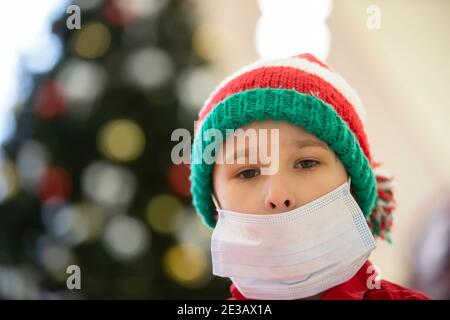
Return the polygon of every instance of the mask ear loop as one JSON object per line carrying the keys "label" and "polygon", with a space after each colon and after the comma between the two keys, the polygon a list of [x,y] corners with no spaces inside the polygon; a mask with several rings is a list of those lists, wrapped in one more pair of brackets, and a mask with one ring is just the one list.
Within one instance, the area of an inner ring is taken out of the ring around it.
{"label": "mask ear loop", "polygon": [[348,189],[349,193],[353,195],[352,193],[351,182],[351,177],[349,174],[349,178],[347,182],[348,186]]}
{"label": "mask ear loop", "polygon": [[216,208],[216,211],[220,210],[220,206],[219,206],[217,201],[213,193],[212,192],[211,197],[213,202]]}

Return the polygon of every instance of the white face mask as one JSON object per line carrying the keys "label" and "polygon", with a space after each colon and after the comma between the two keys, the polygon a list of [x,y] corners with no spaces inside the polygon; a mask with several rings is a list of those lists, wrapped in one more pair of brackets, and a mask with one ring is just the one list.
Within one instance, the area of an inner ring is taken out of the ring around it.
{"label": "white face mask", "polygon": [[238,289],[245,297],[255,299],[298,299],[312,296],[342,283],[353,277],[366,261],[376,246],[375,240],[357,203],[350,193],[350,180],[332,191],[305,205],[290,211],[278,214],[251,214],[219,209],[216,201],[213,196],[219,215],[219,219],[213,232],[211,242],[213,274],[222,277],[229,277]]}

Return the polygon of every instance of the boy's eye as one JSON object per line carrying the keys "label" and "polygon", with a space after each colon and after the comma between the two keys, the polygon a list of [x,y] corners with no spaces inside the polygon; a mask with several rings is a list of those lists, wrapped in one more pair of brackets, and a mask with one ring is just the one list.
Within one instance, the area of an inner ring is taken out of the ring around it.
{"label": "boy's eye", "polygon": [[308,160],[302,160],[296,163],[295,167],[298,168],[299,163],[301,167],[303,169],[310,169],[318,165],[319,163],[318,161],[310,159],[306,159]]}
{"label": "boy's eye", "polygon": [[248,169],[243,171],[238,174],[239,178],[245,179],[249,179],[260,175],[260,174],[259,170],[255,169]]}

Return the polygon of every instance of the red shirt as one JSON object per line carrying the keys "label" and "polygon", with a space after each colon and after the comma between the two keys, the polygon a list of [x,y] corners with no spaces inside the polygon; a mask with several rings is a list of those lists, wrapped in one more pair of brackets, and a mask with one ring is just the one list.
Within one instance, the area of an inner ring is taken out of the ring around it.
{"label": "red shirt", "polygon": [[[373,265],[368,261],[367,261],[354,276],[349,280],[339,285],[329,289],[322,295],[321,300],[427,300],[431,299],[421,292],[406,288],[385,280],[381,280],[378,288],[369,289],[367,283],[374,283],[370,280],[375,278],[373,272],[368,272],[366,269]],[[233,296],[226,300],[251,300],[243,296],[233,284],[230,285],[230,291]]]}

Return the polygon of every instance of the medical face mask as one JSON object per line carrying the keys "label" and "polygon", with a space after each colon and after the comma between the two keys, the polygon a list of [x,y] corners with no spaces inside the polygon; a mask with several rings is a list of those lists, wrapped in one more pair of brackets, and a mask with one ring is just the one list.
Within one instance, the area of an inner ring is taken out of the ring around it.
{"label": "medical face mask", "polygon": [[219,218],[212,235],[211,246],[213,274],[222,277],[229,277],[238,289],[245,297],[253,299],[298,299],[312,296],[338,285],[352,278],[364,264],[376,246],[375,240],[357,203],[350,193],[350,180],[334,190],[303,206],[280,214],[251,214],[219,209],[214,196]]}

